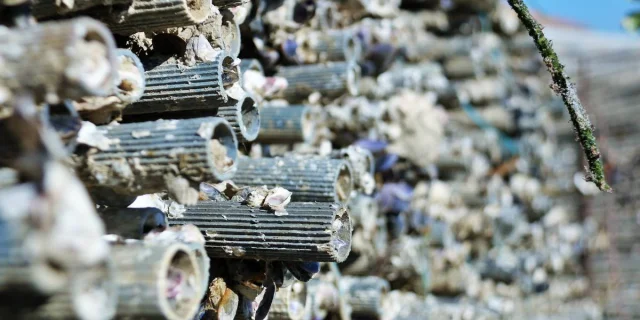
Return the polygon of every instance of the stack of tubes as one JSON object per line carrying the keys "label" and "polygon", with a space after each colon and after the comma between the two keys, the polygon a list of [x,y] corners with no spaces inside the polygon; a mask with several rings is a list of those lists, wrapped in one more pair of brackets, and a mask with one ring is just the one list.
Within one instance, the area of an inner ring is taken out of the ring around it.
{"label": "stack of tubes", "polygon": [[[570,314],[576,319],[597,319],[600,308],[587,297],[588,285],[580,262],[598,227],[577,219],[576,206],[559,200],[576,190],[559,182],[557,175],[580,168],[559,165],[555,133],[540,121],[567,121],[545,90],[540,63],[532,54],[517,18],[497,1],[372,0],[87,0],[71,2],[48,0],[0,0],[0,207],[0,298],[0,318],[69,319],[155,318],[160,319],[493,319]],[[551,298],[564,304],[562,308],[540,306]]]}

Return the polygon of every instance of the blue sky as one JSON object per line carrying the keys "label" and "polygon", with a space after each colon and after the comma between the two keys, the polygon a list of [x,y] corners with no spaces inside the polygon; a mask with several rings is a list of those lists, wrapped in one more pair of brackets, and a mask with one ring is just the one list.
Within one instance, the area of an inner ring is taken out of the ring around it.
{"label": "blue sky", "polygon": [[618,32],[624,32],[620,25],[620,21],[625,14],[630,11],[635,9],[640,10],[640,1],[636,4],[628,0],[525,0],[525,3],[531,8],[545,13],[577,21],[584,25],[603,31]]}

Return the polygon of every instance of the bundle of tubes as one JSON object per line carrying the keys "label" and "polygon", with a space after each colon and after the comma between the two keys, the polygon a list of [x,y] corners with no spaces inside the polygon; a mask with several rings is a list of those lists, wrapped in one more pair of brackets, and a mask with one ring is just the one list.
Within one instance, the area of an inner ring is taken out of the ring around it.
{"label": "bundle of tubes", "polygon": [[515,14],[496,0],[469,1],[401,0],[322,0],[246,1],[224,0],[0,1],[0,270],[0,296],[11,303],[0,305],[0,317],[104,319],[468,319],[547,318],[600,319],[600,306],[590,298],[582,257],[597,245],[598,226],[579,219],[575,181],[577,151],[560,146],[553,125],[568,121],[547,90],[540,63]]}

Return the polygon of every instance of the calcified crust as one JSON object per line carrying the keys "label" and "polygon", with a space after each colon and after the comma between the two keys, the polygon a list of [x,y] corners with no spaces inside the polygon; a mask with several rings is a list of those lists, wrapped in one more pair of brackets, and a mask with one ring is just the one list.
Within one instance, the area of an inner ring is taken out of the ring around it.
{"label": "calcified crust", "polygon": [[114,33],[127,35],[142,31],[148,32],[155,31],[164,30],[168,28],[192,25],[205,21],[209,15],[211,8],[211,1],[201,0],[133,0],[132,4],[124,10],[119,12],[113,13],[107,11],[109,16],[105,21]]}
{"label": "calcified crust", "polygon": [[179,217],[170,217],[169,224],[174,225],[194,224],[203,232],[206,241],[205,247],[210,257],[291,261],[344,261],[350,252],[351,242],[351,220],[348,212],[343,206],[331,203],[291,202],[286,207],[288,215],[276,216],[271,210],[256,208],[230,201],[219,202],[207,201],[186,207],[186,211]]}
{"label": "calcified crust", "polygon": [[134,318],[157,317],[168,319],[191,319],[195,314],[203,291],[200,287],[202,283],[201,275],[195,258],[187,246],[179,243],[174,243],[169,245],[147,244],[115,245],[112,249],[112,255],[118,274],[117,282],[119,289],[119,300],[117,312],[117,317],[130,317]]}
{"label": "calcified crust", "polygon": [[59,103],[65,99],[77,99],[87,96],[103,96],[110,93],[116,78],[116,60],[113,36],[105,26],[94,20],[87,18],[78,18],[61,22],[51,22],[38,24],[21,29],[10,29],[0,26],[0,39],[3,39],[3,44],[0,48],[0,60],[4,61],[0,73],[0,87],[4,87],[13,92],[29,92],[37,102]]}
{"label": "calcified crust", "polygon": [[191,181],[211,181],[228,179],[233,174],[237,153],[237,142],[234,132],[226,121],[220,118],[211,117],[185,120],[165,120],[98,127],[109,140],[108,149],[98,149],[79,158],[77,162],[79,177],[90,187],[107,187],[119,193],[137,195],[158,192],[171,188],[169,177],[173,176],[186,178]]}

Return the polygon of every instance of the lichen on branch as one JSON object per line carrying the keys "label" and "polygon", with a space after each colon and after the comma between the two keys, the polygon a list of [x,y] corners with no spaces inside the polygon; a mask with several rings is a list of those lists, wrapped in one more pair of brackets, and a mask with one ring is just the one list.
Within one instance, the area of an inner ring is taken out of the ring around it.
{"label": "lichen on branch", "polygon": [[587,160],[588,166],[588,171],[587,180],[594,182],[601,191],[612,192],[612,188],[606,183],[604,173],[603,165],[600,158],[600,153],[593,132],[593,127],[586,112],[583,107],[577,94],[575,86],[570,82],[556,53],[553,49],[551,41],[546,38],[542,30],[542,26],[535,20],[522,0],[508,0],[509,4],[517,14],[519,18],[528,31],[529,34],[533,39],[553,80],[551,87],[563,100],[569,112],[572,123]]}

